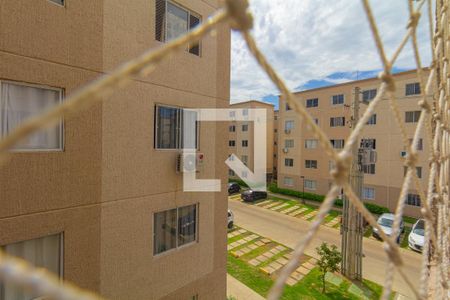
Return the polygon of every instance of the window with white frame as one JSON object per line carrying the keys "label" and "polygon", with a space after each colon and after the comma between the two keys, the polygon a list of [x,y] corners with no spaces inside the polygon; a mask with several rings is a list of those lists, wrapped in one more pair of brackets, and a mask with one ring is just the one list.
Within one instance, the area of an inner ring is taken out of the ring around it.
{"label": "window with white frame", "polygon": [[[25,121],[42,113],[58,105],[62,102],[63,94],[63,90],[61,89],[8,81],[0,81],[0,138],[5,137],[18,127]],[[58,124],[47,129],[43,129],[36,132],[19,142],[14,147],[15,150],[45,150],[49,151],[56,150],[63,150],[63,122],[61,118]]]}
{"label": "window with white frame", "polygon": [[285,166],[289,167],[293,167],[294,161],[294,159],[290,158],[285,158]]}
{"label": "window with white frame", "polygon": [[375,198],[375,189],[370,187],[363,187],[362,193],[363,195],[363,199],[368,200],[374,200]]}
{"label": "window with white frame", "polygon": [[410,83],[405,85],[405,94],[406,96],[415,95],[420,95],[421,91],[420,89],[420,85],[417,81],[417,83]]}
{"label": "window with white frame", "polygon": [[[38,268],[44,268],[62,278],[63,272],[63,234],[61,233],[38,238],[5,245],[0,247],[5,253],[23,259],[32,265]],[[2,281],[0,283],[0,299],[42,299],[47,299],[48,295],[42,294],[31,294],[26,290],[14,284]]]}
{"label": "window with white frame", "polygon": [[367,102],[375,98],[377,94],[377,89],[369,89],[371,90],[366,90],[362,92],[362,100],[365,102]]}
{"label": "window with white frame", "polygon": [[340,127],[345,126],[345,117],[331,117],[330,120],[330,127]]}
{"label": "window with white frame", "polygon": [[339,105],[344,104],[344,96],[343,94],[339,94],[337,95],[333,95],[331,98],[331,104],[334,105]]}
{"label": "window with white frame", "polygon": [[242,171],[241,176],[243,178],[247,178],[248,174],[247,175],[247,171]]}
{"label": "window with white frame", "polygon": [[331,139],[330,142],[332,144],[333,148],[337,149],[341,149],[344,148],[345,140],[343,139]]}
{"label": "window with white frame", "polygon": [[362,170],[364,174],[375,174],[376,169],[375,164],[367,164],[369,165],[364,165],[362,166]]}
{"label": "window with white frame", "polygon": [[156,255],[172,249],[175,249],[184,245],[196,242],[197,238],[197,218],[198,204],[188,205],[189,206],[180,207],[160,212],[154,213],[154,245],[153,253]]}
{"label": "window with white frame", "polygon": [[294,121],[292,120],[287,120],[289,121],[285,121],[285,130],[292,130],[294,127]]}
{"label": "window with white frame", "polygon": [[236,114],[236,112],[234,111],[230,111],[229,114],[230,118],[235,118]]}
{"label": "window with white frame", "polygon": [[248,147],[248,140],[242,140],[242,147]]}
{"label": "window with white frame", "polygon": [[[424,139],[420,138],[419,137],[417,145],[417,149],[416,150],[422,151],[423,149],[423,140]],[[409,145],[411,145],[413,141],[412,137],[410,140],[409,138]]]}
{"label": "window with white frame", "polygon": [[293,178],[289,177],[284,177],[283,180],[283,184],[286,186],[292,186],[294,185],[294,181]]}
{"label": "window with white frame", "polygon": [[316,139],[306,139],[305,142],[305,148],[308,149],[315,149],[317,148],[318,140]]}
{"label": "window with white frame", "polygon": [[[422,167],[416,167],[416,174],[418,178],[422,178]],[[407,173],[408,167],[404,166],[404,177],[405,177]]]}
{"label": "window with white frame", "polygon": [[248,124],[244,124],[243,126],[242,124],[242,130],[243,132],[248,131]]}
{"label": "window with white frame", "polygon": [[235,147],[235,140],[229,140],[229,146],[231,147]]}
{"label": "window with white frame", "polygon": [[236,129],[235,125],[230,125],[229,128],[229,132],[235,132],[236,130]]}
{"label": "window with white frame", "polygon": [[244,116],[248,116],[249,111],[248,108],[246,108],[242,110],[242,115]]}
{"label": "window with white frame", "polygon": [[312,99],[307,99],[306,102],[306,106],[307,108],[318,107],[318,98],[314,98]]}
{"label": "window with white frame", "polygon": [[[201,18],[199,15],[171,1],[165,0],[156,0],[155,33],[155,39],[162,42],[166,42],[177,38],[185,34],[200,24]],[[187,48],[188,52],[189,52],[200,57],[200,46],[199,42],[191,43]]]}
{"label": "window with white frame", "polygon": [[314,180],[304,179],[304,188],[307,189],[312,190],[316,190],[316,181]]}
{"label": "window with white frame", "polygon": [[[194,149],[198,149],[198,137],[199,131],[197,118],[197,114],[195,111],[174,107],[157,105],[155,108],[156,112],[155,125],[155,149],[179,149],[183,148]],[[186,130],[187,136],[183,136]]]}
{"label": "window with white frame", "polygon": [[414,123],[418,122],[419,119],[421,114],[421,111],[406,111],[405,114],[405,122],[408,123]]}
{"label": "window with white frame", "polygon": [[294,140],[292,139],[288,139],[286,140],[285,141],[285,148],[293,148],[294,146]]}
{"label": "window with white frame", "polygon": [[407,205],[416,206],[421,206],[421,200],[419,195],[417,194],[409,193],[407,194],[406,203]]}
{"label": "window with white frame", "polygon": [[376,125],[377,121],[377,114],[373,114],[373,116],[372,114],[366,124],[369,125]]}
{"label": "window with white frame", "polygon": [[305,160],[305,168],[312,169],[317,169],[317,160]]}

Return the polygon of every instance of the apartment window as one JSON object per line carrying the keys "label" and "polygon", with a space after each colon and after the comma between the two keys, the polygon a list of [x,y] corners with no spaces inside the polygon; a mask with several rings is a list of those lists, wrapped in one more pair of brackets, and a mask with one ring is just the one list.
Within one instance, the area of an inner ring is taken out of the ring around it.
{"label": "apartment window", "polygon": [[246,155],[242,155],[241,157],[241,161],[245,164],[243,165],[247,165],[248,161],[248,156]]}
{"label": "apartment window", "polygon": [[345,139],[331,139],[330,142],[332,144],[333,148],[337,149],[341,149],[344,148],[345,141],[343,140]]}
{"label": "apartment window", "polygon": [[249,110],[247,108],[242,110],[242,115],[244,116],[248,116],[248,114]]}
{"label": "apartment window", "polygon": [[277,145],[277,141],[274,141],[274,145],[276,146]]}
{"label": "apartment window", "polygon": [[294,159],[290,158],[285,158],[285,166],[289,167],[293,167],[294,161]]}
{"label": "apartment window", "polygon": [[[422,151],[423,149],[423,139],[421,138],[419,138],[417,146],[417,149],[416,150]],[[411,139],[413,138],[409,139],[409,145],[412,145],[413,139]]]}
{"label": "apartment window", "polygon": [[248,124],[244,124],[243,126],[242,124],[242,130],[243,132],[248,131]]}
{"label": "apartment window", "polygon": [[294,121],[292,120],[288,120],[290,121],[285,121],[285,130],[292,130],[294,127]]}
{"label": "apartment window", "polygon": [[374,200],[375,198],[375,189],[370,187],[363,187],[362,194],[364,200]]}
{"label": "apartment window", "polygon": [[307,189],[312,190],[316,190],[316,182],[317,181],[313,180],[304,179],[304,188]]}
{"label": "apartment window", "polygon": [[414,123],[418,122],[418,121],[420,117],[421,111],[408,111],[406,112],[405,113],[405,122],[408,123]]}
{"label": "apartment window", "polygon": [[330,120],[330,127],[334,127],[345,126],[345,117],[331,117]]}
{"label": "apartment window", "polygon": [[366,138],[368,139],[361,139],[360,147],[366,149],[371,149],[375,150],[376,148],[376,139],[372,139]]}
{"label": "apartment window", "polygon": [[344,104],[344,96],[343,94],[339,94],[337,95],[333,95],[331,100],[331,104],[334,105],[339,105]]}
{"label": "apartment window", "polygon": [[373,114],[369,119],[366,124],[369,125],[376,125],[377,119],[377,115],[375,114]]}
{"label": "apartment window", "polygon": [[247,174],[248,176],[247,171],[242,171],[241,176],[243,178],[247,178]]}
{"label": "apartment window", "polygon": [[421,206],[421,200],[419,195],[418,194],[414,194],[408,193],[406,200],[406,204],[408,205],[415,206]]}
{"label": "apartment window", "polygon": [[[163,42],[169,41],[177,38],[185,34],[200,24],[201,19],[200,16],[170,1],[164,0],[156,0],[155,38],[157,40]],[[200,45],[198,41],[189,45],[187,51],[200,57]]]}
{"label": "apartment window", "polygon": [[287,102],[285,106],[286,110],[287,111],[291,110],[291,108],[288,104]]}
{"label": "apartment window", "polygon": [[[418,178],[422,178],[422,167],[416,167],[416,174]],[[404,176],[405,178],[408,169],[405,165],[404,170]]]}
{"label": "apartment window", "polygon": [[364,165],[362,166],[362,170],[364,174],[375,174],[375,164],[367,164],[369,165]]}
{"label": "apartment window", "polygon": [[289,177],[284,177],[283,180],[283,184],[286,186],[292,186],[294,185],[294,181],[293,178]]}
{"label": "apartment window", "polygon": [[420,88],[420,84],[418,83],[409,83],[411,84],[406,84],[405,89],[405,94],[406,96],[415,95],[419,95],[421,92]]}
{"label": "apartment window", "polygon": [[228,171],[228,175],[231,176],[235,176],[235,172],[233,170],[229,169]]}
{"label": "apartment window", "polygon": [[274,129],[274,133],[277,133],[277,129]]}
{"label": "apartment window", "polygon": [[229,140],[229,146],[231,147],[235,147],[235,140]]}
{"label": "apartment window", "polygon": [[171,249],[175,249],[184,245],[195,242],[197,238],[197,204],[181,207],[160,212],[154,214],[154,255],[162,253]]}
{"label": "apartment window", "polygon": [[311,99],[307,99],[306,102],[306,107],[309,108],[314,107],[318,107],[318,98],[315,98]]}
{"label": "apartment window", "polygon": [[235,132],[236,130],[236,129],[235,125],[230,125],[229,128],[229,132]]}
{"label": "apartment window", "polygon": [[[156,124],[155,128],[156,134],[156,141],[155,145],[157,149],[182,149],[180,148],[194,149],[198,148],[198,137],[199,131],[198,127],[197,114],[195,111],[187,110],[181,108],[162,106],[157,105],[156,108],[156,116],[155,120]],[[183,136],[186,129],[187,136]]]}
{"label": "apartment window", "polygon": [[375,98],[377,94],[377,89],[369,89],[371,90],[366,90],[362,92],[362,100],[366,102],[367,102]]}
{"label": "apartment window", "polygon": [[317,160],[305,160],[305,168],[313,169],[317,169]]}
{"label": "apartment window", "polygon": [[278,119],[276,115],[274,116],[274,120],[277,120]]}
{"label": "apartment window", "polygon": [[308,149],[315,149],[317,148],[318,140],[316,139],[306,139],[305,142],[305,148]]}
{"label": "apartment window", "polygon": [[317,118],[313,118],[313,119],[317,126],[319,123],[319,119]]}
{"label": "apartment window", "polygon": [[[34,85],[28,85],[20,83],[5,81],[0,81],[0,138],[5,137],[26,120],[39,115],[48,110],[58,105],[62,102],[63,93],[62,89],[52,88]],[[61,118],[57,125],[47,129],[43,129],[32,134],[15,145],[13,149],[20,150],[63,150],[63,122]]]}
{"label": "apartment window", "polygon": [[293,148],[294,146],[294,140],[292,139],[288,139],[290,140],[285,140],[285,148]]}
{"label": "apartment window", "polygon": [[273,157],[276,158],[277,156],[277,154],[274,154]]}
{"label": "apartment window", "polygon": [[230,118],[234,118],[236,114],[236,112],[234,111],[230,111],[229,114]]}
{"label": "apartment window", "polygon": [[329,161],[329,171],[333,170],[334,168],[335,170],[335,166],[336,166],[334,161]]}
{"label": "apartment window", "polygon": [[[55,234],[30,240],[23,241],[2,246],[1,249],[8,254],[14,256],[21,258],[27,261],[31,264],[39,268],[44,268],[62,278],[63,270],[63,257],[62,253],[63,249],[63,234]],[[48,295],[40,294],[30,294],[22,288],[7,282],[2,281],[0,284],[0,299],[37,299],[41,297],[46,299]]]}
{"label": "apartment window", "polygon": [[59,5],[64,6],[65,2],[64,0],[48,0],[51,2],[55,3]]}
{"label": "apartment window", "polygon": [[242,147],[248,147],[248,140],[243,140],[242,143]]}

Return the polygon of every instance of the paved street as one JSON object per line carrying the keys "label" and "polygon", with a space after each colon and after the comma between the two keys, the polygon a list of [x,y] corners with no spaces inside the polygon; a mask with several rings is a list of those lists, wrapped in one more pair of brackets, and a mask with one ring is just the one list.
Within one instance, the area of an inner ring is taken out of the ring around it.
{"label": "paved street", "polygon": [[[270,238],[289,247],[294,247],[306,233],[311,225],[311,222],[281,214],[273,211],[236,201],[229,201],[229,208],[233,211],[235,218],[235,224],[256,233]],[[364,238],[363,248],[366,257],[363,260],[363,277],[376,282],[382,285],[385,277],[386,255],[380,242]],[[421,258],[420,254],[408,250],[400,249],[405,265],[405,272],[411,281],[418,287],[419,281]],[[340,246],[340,235],[338,230],[322,226],[321,227],[318,234],[307,249],[305,253],[311,256],[316,256],[315,251],[315,247],[319,246],[323,241]],[[394,290],[404,295],[413,297],[412,293],[401,278],[396,273],[394,284]]]}

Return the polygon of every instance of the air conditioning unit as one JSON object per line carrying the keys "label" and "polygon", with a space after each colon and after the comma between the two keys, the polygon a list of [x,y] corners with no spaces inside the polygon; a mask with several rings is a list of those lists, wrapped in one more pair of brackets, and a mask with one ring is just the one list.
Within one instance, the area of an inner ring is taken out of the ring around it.
{"label": "air conditioning unit", "polygon": [[289,148],[284,148],[282,149],[283,153],[288,153],[289,152]]}
{"label": "air conditioning unit", "polygon": [[400,155],[403,159],[404,158],[407,156],[407,152],[405,151],[400,151]]}
{"label": "air conditioning unit", "polygon": [[200,169],[203,164],[204,157],[204,153],[191,153],[183,154],[183,152],[182,152],[177,155],[176,164],[176,172],[179,173],[186,173],[199,172]]}
{"label": "air conditioning unit", "polygon": [[289,129],[285,129],[285,133],[287,134],[290,134],[291,132],[291,130]]}

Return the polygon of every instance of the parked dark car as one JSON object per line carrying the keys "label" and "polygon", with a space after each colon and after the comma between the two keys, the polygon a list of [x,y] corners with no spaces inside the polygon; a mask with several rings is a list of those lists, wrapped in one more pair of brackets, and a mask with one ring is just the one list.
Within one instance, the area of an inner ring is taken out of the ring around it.
{"label": "parked dark car", "polygon": [[247,191],[242,192],[241,195],[241,199],[244,201],[249,202],[253,202],[259,199],[266,199],[267,197],[267,192],[263,191],[245,190]]}
{"label": "parked dark car", "polygon": [[231,194],[229,195],[240,192],[241,188],[238,183],[233,182],[228,184],[228,194]]}

